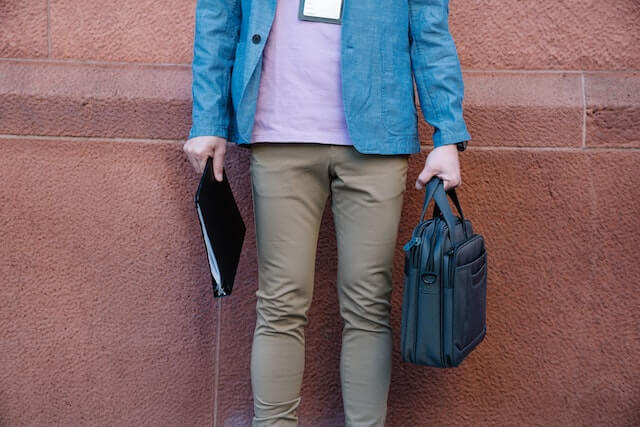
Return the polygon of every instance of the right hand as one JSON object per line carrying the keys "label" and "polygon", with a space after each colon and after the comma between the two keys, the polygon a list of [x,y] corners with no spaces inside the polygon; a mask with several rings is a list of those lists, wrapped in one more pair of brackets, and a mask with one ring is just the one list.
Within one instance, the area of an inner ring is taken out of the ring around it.
{"label": "right hand", "polygon": [[223,173],[224,157],[227,139],[216,136],[197,136],[186,141],[182,149],[186,154],[190,162],[194,168],[199,174],[203,173],[208,157],[213,157],[213,170],[216,181],[223,181]]}
{"label": "right hand", "polygon": [[458,152],[456,144],[446,144],[435,148],[430,152],[425,161],[425,166],[419,175],[415,185],[416,189],[422,189],[435,175],[443,180],[443,185],[445,192],[462,184]]}

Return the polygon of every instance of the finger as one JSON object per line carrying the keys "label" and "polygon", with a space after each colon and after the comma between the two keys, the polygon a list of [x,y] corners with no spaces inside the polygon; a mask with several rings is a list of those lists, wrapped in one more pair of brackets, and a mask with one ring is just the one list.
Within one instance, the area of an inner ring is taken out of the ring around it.
{"label": "finger", "polygon": [[200,171],[200,167],[199,163],[197,159],[192,153],[188,152],[187,153],[187,157],[194,170],[201,173]]}
{"label": "finger", "polygon": [[204,152],[199,154],[198,157],[198,169],[200,174],[204,173],[209,156],[210,157],[211,157],[215,163],[215,160],[214,151],[212,150],[210,151],[204,154]]}
{"label": "finger", "polygon": [[197,160],[197,168],[196,168],[199,174],[202,174],[204,171],[206,164],[207,158],[209,157],[204,157],[204,160],[202,156],[198,156],[196,162]]}
{"label": "finger", "polygon": [[214,173],[216,180],[221,182],[223,179],[223,175],[224,153],[224,149],[219,148],[215,151],[213,161]]}
{"label": "finger", "polygon": [[461,183],[461,179],[459,177],[457,178],[448,178],[445,184],[445,189],[446,191],[459,187]]}
{"label": "finger", "polygon": [[189,149],[189,141],[188,141],[183,144],[183,151],[192,167],[197,171],[197,163],[195,162]]}

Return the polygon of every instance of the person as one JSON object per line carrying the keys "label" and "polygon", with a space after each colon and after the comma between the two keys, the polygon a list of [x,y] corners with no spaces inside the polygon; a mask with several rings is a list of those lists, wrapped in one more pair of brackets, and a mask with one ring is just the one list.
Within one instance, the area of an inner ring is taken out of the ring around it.
{"label": "person", "polygon": [[194,169],[201,174],[208,156],[213,157],[214,177],[221,181],[228,141],[250,150],[250,166],[258,264],[256,319],[251,352],[251,382],[253,397],[252,426],[297,426],[305,355],[305,327],[313,290],[317,238],[325,203],[330,199],[337,240],[337,289],[343,326],[340,360],[340,374],[345,426],[384,426],[391,375],[392,333],[390,322],[391,274],[410,155],[420,151],[414,81],[425,120],[433,126],[433,147],[414,185],[421,190],[434,175],[443,179],[445,190],[462,185],[458,155],[470,138],[462,113],[463,80],[456,48],[448,27],[448,0],[397,0],[385,2],[342,0],[200,0],[196,4],[192,94],[193,98],[192,126],[183,148]]}

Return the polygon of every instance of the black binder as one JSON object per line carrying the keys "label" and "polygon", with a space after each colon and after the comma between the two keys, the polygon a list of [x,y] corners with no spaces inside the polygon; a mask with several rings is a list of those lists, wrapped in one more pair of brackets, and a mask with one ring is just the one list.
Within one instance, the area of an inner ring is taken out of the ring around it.
{"label": "black binder", "polygon": [[223,297],[231,294],[243,244],[246,228],[233,195],[225,170],[223,168],[223,181],[216,181],[213,172],[213,162],[212,157],[208,157],[195,197],[195,203],[210,268],[214,297]]}

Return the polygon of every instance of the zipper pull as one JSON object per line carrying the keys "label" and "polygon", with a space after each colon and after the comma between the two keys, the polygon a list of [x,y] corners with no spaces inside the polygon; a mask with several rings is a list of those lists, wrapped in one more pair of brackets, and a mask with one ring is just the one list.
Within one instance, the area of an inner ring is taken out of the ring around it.
{"label": "zipper pull", "polygon": [[403,250],[406,251],[410,250],[412,247],[420,243],[421,240],[419,236],[416,236],[411,239],[403,246]]}

